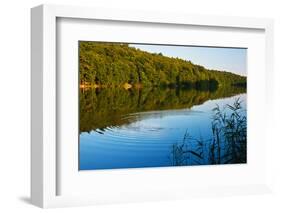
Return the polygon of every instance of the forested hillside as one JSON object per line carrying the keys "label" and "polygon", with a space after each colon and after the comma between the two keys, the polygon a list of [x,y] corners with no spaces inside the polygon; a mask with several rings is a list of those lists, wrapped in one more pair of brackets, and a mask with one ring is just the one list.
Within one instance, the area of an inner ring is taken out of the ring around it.
{"label": "forested hillside", "polygon": [[79,51],[80,87],[115,87],[119,86],[134,87],[157,86],[183,87],[208,88],[215,88],[226,85],[246,86],[246,77],[240,76],[232,73],[206,69],[202,66],[193,64],[192,62],[177,58],[172,58],[164,56],[161,53],[155,54],[150,53],[131,47],[127,44],[91,42],[79,42]]}

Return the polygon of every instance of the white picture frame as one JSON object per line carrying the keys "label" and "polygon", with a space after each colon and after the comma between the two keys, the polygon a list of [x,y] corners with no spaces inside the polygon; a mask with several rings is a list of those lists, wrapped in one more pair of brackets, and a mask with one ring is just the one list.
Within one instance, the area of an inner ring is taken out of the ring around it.
{"label": "white picture frame", "polygon": [[[57,58],[58,43],[57,39],[58,33],[58,21],[60,18],[67,19],[113,21],[139,23],[152,23],[160,27],[165,25],[170,26],[198,26],[202,27],[226,29],[229,31],[237,29],[254,30],[258,30],[263,32],[265,44],[264,47],[264,68],[262,72],[267,77],[263,79],[265,87],[260,90],[264,94],[266,107],[271,109],[273,101],[270,92],[272,87],[273,71],[273,21],[269,19],[246,18],[236,17],[222,17],[197,15],[156,13],[143,11],[128,11],[108,9],[76,7],[71,6],[42,5],[31,9],[31,40],[32,44],[31,49],[32,62],[31,79],[31,113],[31,199],[32,203],[43,208],[54,207],[84,205],[88,205],[100,203],[107,203],[150,200],[160,200],[199,196],[216,195],[246,194],[270,192],[270,161],[268,161],[268,155],[263,155],[265,164],[262,170],[258,171],[264,175],[257,183],[251,184],[248,182],[230,185],[228,184],[217,186],[203,187],[199,187],[199,184],[194,184],[194,188],[185,189],[181,189],[171,186],[161,190],[154,189],[153,193],[146,188],[141,194],[130,186],[131,189],[123,192],[124,196],[120,196],[118,192],[112,192],[112,197],[109,190],[101,196],[92,196],[86,193],[77,195],[69,194],[66,195],[58,193],[58,185],[61,184],[59,175],[61,167],[58,164],[59,155],[57,143],[58,135],[57,129],[58,111],[58,99],[57,90],[59,82],[57,76],[58,63]],[[269,109],[263,120],[268,131],[263,135],[266,140],[261,142],[264,148],[270,146],[270,138],[271,112]],[[162,170],[161,175],[168,174],[166,170]],[[139,170],[135,173],[143,174],[144,170]]]}

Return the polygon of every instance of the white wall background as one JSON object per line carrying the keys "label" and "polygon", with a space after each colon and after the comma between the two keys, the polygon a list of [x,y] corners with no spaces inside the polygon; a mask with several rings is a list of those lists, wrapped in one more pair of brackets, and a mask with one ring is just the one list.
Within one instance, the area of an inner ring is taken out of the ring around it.
{"label": "white wall background", "polygon": [[[281,22],[280,1],[276,0],[227,0],[181,0],[172,0],[168,1],[160,0],[82,0],[78,1],[70,0],[43,1],[35,0],[10,0],[1,2],[0,13],[0,24],[1,28],[0,35],[0,65],[0,92],[1,96],[0,109],[0,169],[0,212],[36,212],[41,210],[29,204],[29,197],[30,159],[29,155],[30,143],[30,8],[43,3],[68,4],[75,5],[119,8],[190,13],[195,14],[207,14],[275,18],[275,83],[275,90],[273,94],[276,100],[275,105],[276,113],[275,122],[276,134],[272,153],[275,185],[273,194],[269,195],[249,196],[217,198],[206,198],[181,201],[129,204],[73,208],[66,211],[73,212],[79,211],[88,212],[168,212],[248,212],[280,212],[281,190],[281,169],[277,161],[281,162],[281,141],[280,133],[281,127],[280,123],[281,95]],[[47,210],[47,211],[60,212],[66,209]]]}

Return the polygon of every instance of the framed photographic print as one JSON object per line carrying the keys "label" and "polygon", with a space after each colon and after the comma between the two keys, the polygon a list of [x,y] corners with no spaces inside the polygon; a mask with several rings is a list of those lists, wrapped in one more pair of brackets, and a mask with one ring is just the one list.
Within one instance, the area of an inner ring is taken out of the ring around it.
{"label": "framed photographic print", "polygon": [[41,207],[50,207],[153,200],[175,199],[184,197],[262,193],[270,191],[270,167],[266,152],[270,142],[270,135],[272,99],[270,93],[273,65],[272,60],[273,48],[272,33],[273,27],[272,20],[266,19],[208,16],[198,16],[183,14],[165,14],[140,11],[104,10],[106,9],[44,5],[32,9],[32,132],[31,193],[32,203]]}

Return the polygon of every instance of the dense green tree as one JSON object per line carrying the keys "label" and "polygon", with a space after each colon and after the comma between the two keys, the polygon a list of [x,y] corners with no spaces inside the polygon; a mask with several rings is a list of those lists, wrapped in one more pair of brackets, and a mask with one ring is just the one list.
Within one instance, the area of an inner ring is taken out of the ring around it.
{"label": "dense green tree", "polygon": [[79,54],[80,84],[85,85],[93,85],[105,87],[114,87],[126,84],[148,86],[175,86],[205,88],[208,86],[214,86],[215,81],[217,86],[233,85],[246,87],[246,77],[223,71],[211,70],[207,69],[203,66],[194,64],[190,61],[177,58],[166,57],[160,53],[156,54],[149,53],[129,46],[128,44],[116,43],[88,42],[84,42],[79,42]]}

